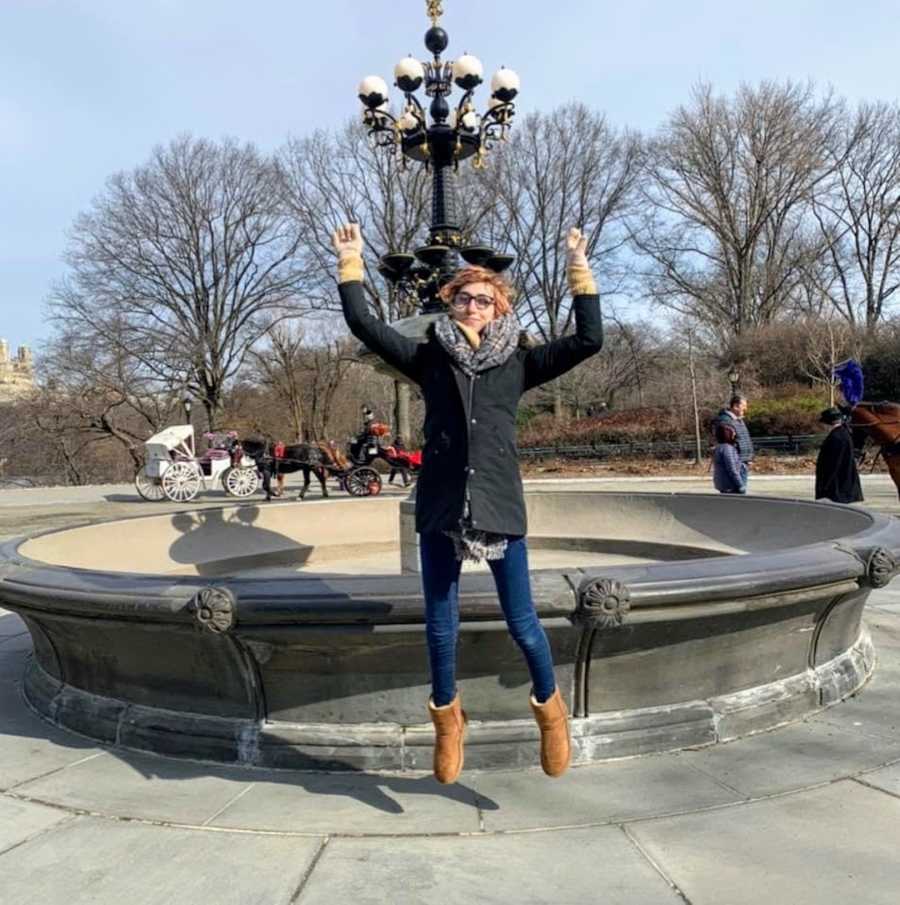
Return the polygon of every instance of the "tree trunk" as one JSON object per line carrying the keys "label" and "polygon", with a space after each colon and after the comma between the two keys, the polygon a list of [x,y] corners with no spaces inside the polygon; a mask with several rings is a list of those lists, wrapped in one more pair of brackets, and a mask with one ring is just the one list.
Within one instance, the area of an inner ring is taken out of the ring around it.
{"label": "tree trunk", "polygon": [[412,437],[410,421],[410,385],[404,381],[394,380],[395,395],[394,416],[395,431],[394,429],[394,437],[402,437],[409,447],[412,443]]}
{"label": "tree trunk", "polygon": [[293,430],[296,442],[301,444],[305,442],[302,405],[295,394],[291,404],[291,417]]}
{"label": "tree trunk", "polygon": [[557,378],[552,384],[553,390],[553,409],[554,419],[558,422],[563,421],[564,413],[562,387],[561,381]]}
{"label": "tree trunk", "polygon": [[695,428],[695,464],[701,465],[703,457],[698,399],[694,356],[693,333],[688,333],[689,367],[691,386],[692,400]]}

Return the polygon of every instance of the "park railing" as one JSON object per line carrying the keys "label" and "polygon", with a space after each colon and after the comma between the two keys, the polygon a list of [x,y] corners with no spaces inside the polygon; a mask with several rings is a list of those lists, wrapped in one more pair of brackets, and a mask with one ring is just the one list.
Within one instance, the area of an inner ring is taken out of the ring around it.
{"label": "park railing", "polygon": [[[549,445],[538,447],[519,448],[519,456],[524,459],[546,458],[597,459],[631,457],[687,458],[695,456],[696,440],[692,437],[684,437],[669,441],[627,441],[611,443],[597,443],[578,445]],[[781,436],[752,437],[756,452],[764,454],[770,453],[795,454],[810,453],[817,450],[826,434],[809,434],[797,435],[789,434]],[[705,436],[702,441],[704,456],[710,453],[710,442]]]}

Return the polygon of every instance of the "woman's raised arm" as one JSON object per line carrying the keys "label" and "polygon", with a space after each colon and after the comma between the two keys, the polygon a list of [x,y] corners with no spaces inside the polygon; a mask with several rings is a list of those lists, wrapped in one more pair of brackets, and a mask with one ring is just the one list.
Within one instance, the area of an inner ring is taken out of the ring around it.
{"label": "woman's raised arm", "polygon": [[525,361],[525,389],[527,390],[560,376],[601,350],[603,342],[602,319],[597,289],[586,254],[587,239],[578,228],[572,227],[566,237],[568,285],[572,294],[576,328],[574,334],[560,338],[530,350]]}
{"label": "woman's raised arm", "polygon": [[354,223],[341,225],[332,235],[332,243],[338,258],[338,282],[344,318],[352,334],[387,363],[413,381],[418,382],[420,377],[420,343],[404,336],[370,313],[362,284],[364,271],[362,255],[363,242],[359,225]]}

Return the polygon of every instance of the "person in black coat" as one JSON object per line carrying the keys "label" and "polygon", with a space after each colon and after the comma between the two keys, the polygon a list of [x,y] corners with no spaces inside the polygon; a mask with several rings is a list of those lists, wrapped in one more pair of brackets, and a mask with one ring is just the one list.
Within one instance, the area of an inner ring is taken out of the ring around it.
{"label": "person in black coat", "polygon": [[419,534],[432,690],[428,709],[436,730],[435,775],[442,782],[454,782],[462,767],[465,720],[456,687],[455,667],[458,626],[458,585],[462,560],[487,561],[495,578],[499,599],[512,636],[526,657],[533,684],[530,705],[541,730],[541,763],[548,775],[560,775],[569,764],[570,750],[567,711],[555,681],[549,645],[531,598],[526,541],[526,510],[516,448],[516,414],[520,397],[526,391],[563,374],[601,349],[603,337],[599,299],[586,257],[586,240],[576,228],[567,237],[569,284],[574,297],[575,334],[527,349],[509,301],[510,288],[499,274],[482,267],[466,267],[440,290],[449,312],[434,323],[424,344],[405,337],[369,313],[363,288],[362,241],[358,225],[349,223],[336,231],[332,239],[339,258],[339,290],[345,319],[352,333],[383,360],[420,387],[425,403],[423,463],[416,490],[416,527]]}
{"label": "person in black coat", "polygon": [[818,421],[830,426],[830,430],[821,447],[817,458],[816,471],[815,498],[841,503],[863,502],[863,495],[855,455],[851,430],[842,411],[835,407],[822,411]]}

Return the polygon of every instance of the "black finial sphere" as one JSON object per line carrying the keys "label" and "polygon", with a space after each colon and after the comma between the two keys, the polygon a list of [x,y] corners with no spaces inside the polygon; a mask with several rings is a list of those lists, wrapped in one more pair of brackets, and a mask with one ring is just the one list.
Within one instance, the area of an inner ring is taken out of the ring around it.
{"label": "black finial sphere", "polygon": [[449,43],[449,35],[444,29],[437,26],[433,26],[425,33],[425,45],[428,50],[437,56],[446,49]]}

